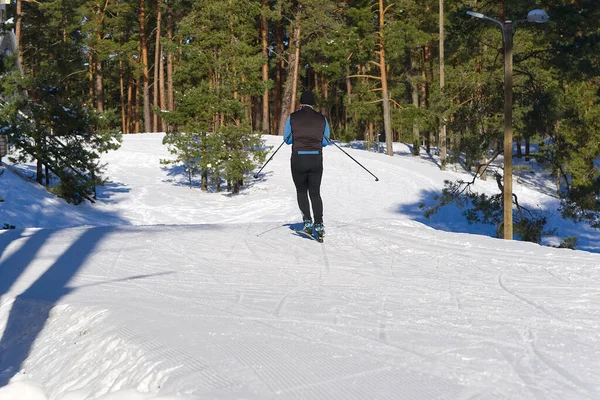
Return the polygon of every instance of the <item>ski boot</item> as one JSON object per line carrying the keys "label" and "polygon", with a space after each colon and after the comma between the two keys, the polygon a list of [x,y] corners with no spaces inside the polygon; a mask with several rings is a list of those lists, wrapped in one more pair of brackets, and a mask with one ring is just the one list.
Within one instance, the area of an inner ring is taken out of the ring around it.
{"label": "ski boot", "polygon": [[303,227],[304,232],[309,235],[312,235],[313,231],[313,224],[312,220],[306,219],[304,219],[303,224],[304,224]]}
{"label": "ski boot", "polygon": [[316,224],[314,224],[314,228],[317,240],[318,241],[322,243],[324,238],[325,231],[323,225],[324,224],[318,223]]}

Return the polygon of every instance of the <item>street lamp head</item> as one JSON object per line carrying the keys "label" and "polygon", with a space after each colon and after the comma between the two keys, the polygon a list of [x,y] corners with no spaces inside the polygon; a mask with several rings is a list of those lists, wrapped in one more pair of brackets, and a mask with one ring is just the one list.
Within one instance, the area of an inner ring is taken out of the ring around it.
{"label": "street lamp head", "polygon": [[539,9],[536,9],[529,12],[527,18],[528,22],[545,23],[549,20],[549,17],[547,13],[543,10]]}
{"label": "street lamp head", "polygon": [[475,12],[469,10],[469,11],[465,12],[469,15],[477,18],[484,18],[484,14]]}

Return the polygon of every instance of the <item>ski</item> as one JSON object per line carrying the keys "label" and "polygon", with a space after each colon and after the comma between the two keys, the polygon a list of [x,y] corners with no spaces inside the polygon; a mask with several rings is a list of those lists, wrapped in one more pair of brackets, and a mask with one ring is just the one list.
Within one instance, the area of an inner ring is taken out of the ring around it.
{"label": "ski", "polygon": [[321,237],[316,237],[311,233],[308,232],[304,230],[295,230],[295,232],[302,235],[307,237],[320,243],[323,243],[323,238]]}

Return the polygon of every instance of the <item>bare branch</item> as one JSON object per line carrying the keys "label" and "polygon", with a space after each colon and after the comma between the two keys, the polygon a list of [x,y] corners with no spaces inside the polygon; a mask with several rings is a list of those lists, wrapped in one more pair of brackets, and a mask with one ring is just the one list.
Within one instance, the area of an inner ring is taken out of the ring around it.
{"label": "bare branch", "polygon": [[88,71],[87,69],[83,69],[83,70],[76,71],[71,73],[66,76],[66,78],[68,78],[74,75],[81,73],[87,73]]}
{"label": "bare branch", "polygon": [[367,75],[360,74],[356,75],[350,75],[346,76],[349,78],[356,77],[363,77],[375,79],[381,80],[381,77],[374,76],[372,75]]}
{"label": "bare branch", "polygon": [[388,100],[392,102],[400,109],[405,109],[405,107],[400,104],[393,99],[389,98]]}
{"label": "bare branch", "polygon": [[501,153],[500,152],[496,152],[491,159],[487,162],[483,164],[479,164],[475,173],[475,176],[472,183],[474,183],[475,179],[479,176],[481,176],[486,172],[488,168],[497,158]]}
{"label": "bare branch", "polygon": [[459,107],[465,104],[474,100],[475,98],[476,97],[472,97],[456,105],[456,107]]}
{"label": "bare branch", "polygon": [[[522,220],[523,218],[523,211],[525,211],[531,216],[533,216],[533,213],[528,208],[524,207],[519,204],[517,195],[513,192],[512,194],[513,202],[514,203],[520,216]],[[502,177],[500,174],[496,174],[496,181],[498,186],[502,193],[504,192],[504,187],[502,183]]]}

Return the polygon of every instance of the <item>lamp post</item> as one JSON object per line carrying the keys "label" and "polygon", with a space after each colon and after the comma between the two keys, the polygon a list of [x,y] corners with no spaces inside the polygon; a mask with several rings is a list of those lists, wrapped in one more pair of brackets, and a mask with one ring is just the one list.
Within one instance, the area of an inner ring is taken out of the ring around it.
{"label": "lamp post", "polygon": [[526,19],[514,21],[508,20],[504,22],[485,16],[484,14],[471,11],[467,11],[467,14],[477,18],[489,20],[500,25],[502,33],[504,52],[504,121],[504,171],[503,176],[504,180],[503,201],[503,238],[507,240],[513,240],[513,234],[512,197],[513,192],[512,187],[512,144],[513,140],[512,117],[513,89],[513,37],[516,23],[521,22],[529,22],[544,23],[548,21],[549,17],[545,11],[537,9],[529,12]]}

